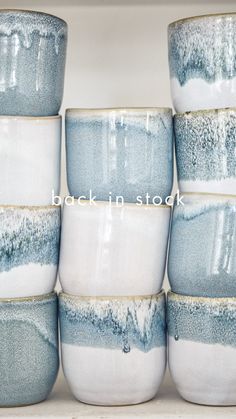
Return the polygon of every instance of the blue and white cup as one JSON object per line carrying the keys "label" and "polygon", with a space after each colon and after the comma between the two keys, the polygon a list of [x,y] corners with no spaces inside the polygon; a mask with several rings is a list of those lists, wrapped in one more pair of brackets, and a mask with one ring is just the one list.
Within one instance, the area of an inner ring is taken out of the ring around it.
{"label": "blue and white cup", "polygon": [[74,396],[80,401],[97,405],[117,405],[136,404],[149,400],[155,396],[163,379],[166,363],[166,333],[165,310],[165,296],[163,292],[155,296],[135,297],[79,297],[61,293],[59,298],[62,362],[64,374]]}
{"label": "blue and white cup", "polygon": [[232,194],[236,189],[236,109],[216,109],[211,110],[178,114],[174,116],[175,139],[178,181],[181,192],[202,192],[228,194]]}
{"label": "blue and white cup", "polygon": [[40,295],[52,292],[56,282],[59,257],[60,235],[60,225],[61,211],[60,207],[47,206],[45,207],[32,207],[0,206],[0,298],[13,298]]}
{"label": "blue and white cup", "polygon": [[157,202],[165,204],[165,200],[171,193],[173,181],[173,144],[172,111],[167,108],[140,108],[128,109],[69,109],[66,113],[66,142],[67,164],[67,177],[69,192],[75,197],[83,196],[87,200],[91,195],[95,195],[97,200],[106,201],[110,199],[114,201],[121,196],[125,202],[147,202],[151,204]]}
{"label": "blue and white cup", "polygon": [[25,115],[38,116],[57,115],[61,105],[63,93],[67,37],[67,24],[60,18],[41,12],[21,10],[7,10],[2,9],[0,12],[0,47],[1,55],[0,78],[1,82],[0,87],[0,115]]}
{"label": "blue and white cup", "polygon": [[204,109],[212,109],[232,107],[236,106],[236,13],[226,13],[224,14],[209,15],[192,17],[179,20],[170,24],[168,29],[169,47],[169,58],[170,78],[172,98],[174,107],[177,112],[183,112]]}
{"label": "blue and white cup", "polygon": [[40,402],[46,399],[50,393],[56,379],[59,365],[58,348],[58,341],[57,296],[54,292],[50,294],[41,296],[15,299],[0,299],[0,334],[1,338],[0,353],[0,407],[12,407],[33,404]]}
{"label": "blue and white cup", "polygon": [[194,403],[208,405],[219,405],[223,406],[232,405],[236,405],[236,367],[235,363],[236,351],[236,298],[209,298],[184,296],[170,292],[168,295],[167,312],[168,328],[168,350],[169,366],[171,375],[181,396],[186,400]]}
{"label": "blue and white cup", "polygon": [[236,196],[205,194],[185,194],[183,201],[184,205],[177,205],[175,204],[172,217],[168,263],[168,275],[170,284],[173,291],[180,294],[196,296],[217,297],[227,297],[236,296]]}

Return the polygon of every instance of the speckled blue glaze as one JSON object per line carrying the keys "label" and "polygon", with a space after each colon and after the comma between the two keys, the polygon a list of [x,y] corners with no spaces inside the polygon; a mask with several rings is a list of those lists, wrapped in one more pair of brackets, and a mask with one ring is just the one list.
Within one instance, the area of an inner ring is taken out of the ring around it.
{"label": "speckled blue glaze", "polygon": [[0,114],[5,115],[30,115],[35,116],[56,115],[59,111],[62,102],[67,38],[67,24],[62,20],[54,16],[39,12],[19,10],[0,10],[0,60],[1,64],[0,69]]}
{"label": "speckled blue glaze", "polygon": [[0,406],[17,406],[36,403],[45,399],[49,394],[55,381],[59,367],[58,348],[57,317],[57,295],[53,293],[45,296],[25,299],[7,300],[0,300],[0,334],[1,338],[0,353]]}
{"label": "speckled blue glaze", "polygon": [[22,265],[26,265],[30,263],[45,265],[51,264],[57,266],[59,257],[60,233],[60,207],[8,207],[0,206],[0,273]]}
{"label": "speckled blue glaze", "polygon": [[180,20],[169,25],[168,31],[169,45],[169,65],[171,78],[175,78],[179,81],[180,85],[185,85],[190,79],[202,79],[209,83],[212,83],[218,80],[229,80],[236,76],[236,14],[225,14],[220,15],[212,15]]}
{"label": "speckled blue glaze", "polygon": [[183,296],[171,293],[168,293],[167,312],[167,316],[168,334],[176,339],[176,341],[185,340],[210,344],[218,344],[228,346],[236,347],[236,299],[230,298],[217,299]]}
{"label": "speckled blue glaze", "polygon": [[154,347],[166,346],[165,299],[165,295],[163,293],[152,297],[115,297],[92,298],[70,296],[67,294],[60,294],[59,299],[59,310],[61,334],[61,342],[73,345],[112,349],[119,349],[126,353],[132,351],[132,348],[138,348],[140,351],[147,352]]}
{"label": "speckled blue glaze", "polygon": [[236,296],[236,196],[232,197],[212,195],[193,195],[184,195],[184,206],[179,206],[175,205],[172,218],[168,264],[168,274],[171,287],[173,291],[180,294],[196,296],[221,297],[225,297]]}
{"label": "speckled blue glaze", "polygon": [[182,114],[176,114],[174,118],[176,153],[178,176],[178,180],[205,181],[228,179],[233,178],[236,180],[236,109],[220,109],[222,110],[202,111],[193,112]]}
{"label": "speckled blue glaze", "polygon": [[117,196],[123,196],[125,202],[136,202],[138,196],[144,197],[148,192],[151,198],[158,195],[164,200],[171,193],[173,180],[173,142],[172,113],[170,109],[162,109],[107,110],[67,110],[66,117],[66,141],[67,163],[67,177],[70,194],[76,197],[81,196],[89,197],[90,189],[98,200],[108,200],[110,191],[112,200]]}

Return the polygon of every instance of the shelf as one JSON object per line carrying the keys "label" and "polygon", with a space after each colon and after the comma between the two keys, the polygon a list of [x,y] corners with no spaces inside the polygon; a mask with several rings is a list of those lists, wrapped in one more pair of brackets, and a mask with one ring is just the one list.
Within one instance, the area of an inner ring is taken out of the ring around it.
{"label": "shelf", "polygon": [[36,405],[19,408],[0,409],[0,417],[3,418],[23,417],[28,418],[50,418],[79,419],[83,418],[88,419],[116,419],[120,418],[125,419],[159,419],[180,419],[182,418],[195,419],[199,418],[204,419],[215,419],[236,418],[236,407],[209,407],[196,405],[186,402],[179,397],[168,373],[156,399],[149,402],[134,406],[114,407],[101,407],[85,405],[76,401],[71,394],[66,384],[62,373],[60,373],[57,382],[51,395],[47,401]]}

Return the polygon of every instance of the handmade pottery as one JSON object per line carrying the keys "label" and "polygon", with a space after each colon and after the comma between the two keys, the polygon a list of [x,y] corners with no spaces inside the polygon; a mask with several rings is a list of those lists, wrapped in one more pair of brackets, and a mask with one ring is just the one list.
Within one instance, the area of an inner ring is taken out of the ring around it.
{"label": "handmade pottery", "polygon": [[0,407],[7,407],[20,406],[37,403],[47,398],[55,382],[59,366],[58,349],[57,316],[57,295],[53,293],[51,294],[29,298],[15,299],[0,299],[0,334],[1,338],[0,353]]}
{"label": "handmade pottery", "polygon": [[183,192],[210,192],[231,194],[236,191],[236,109],[219,109],[205,111],[193,112],[182,114],[176,114],[174,118],[175,136],[177,167],[179,188]]}
{"label": "handmade pottery", "polygon": [[154,397],[157,392],[164,375],[166,358],[165,296],[163,292],[157,296],[135,297],[102,297],[98,298],[90,297],[79,297],[63,294],[59,296],[62,361],[64,373],[73,394],[79,400],[90,404],[103,405],[120,405],[141,403]]}
{"label": "handmade pottery", "polygon": [[167,108],[127,109],[69,109],[66,113],[66,140],[67,162],[67,180],[70,194],[76,197],[83,196],[88,199],[91,194],[96,196],[97,200],[110,200],[115,201],[117,196],[122,196],[125,202],[150,201],[147,203],[160,202],[165,203],[165,199],[171,193],[173,180],[173,155],[172,110]]}
{"label": "handmade pottery", "polygon": [[173,379],[181,396],[188,401],[200,404],[213,405],[236,405],[236,366],[234,361],[236,354],[236,298],[214,298],[192,297],[169,293],[167,313],[168,321],[168,352],[170,373]]}
{"label": "handmade pottery", "polygon": [[51,206],[45,207],[28,207],[0,206],[0,298],[11,298],[45,294],[52,291],[54,288],[56,280],[59,255],[60,229],[60,208]]}
{"label": "handmade pottery", "polygon": [[61,116],[47,117],[16,117],[0,116],[0,169],[1,177],[0,202],[9,205],[50,205],[52,202],[52,194],[58,195],[60,191],[60,168],[61,146]]}
{"label": "handmade pottery", "polygon": [[170,77],[172,98],[174,107],[177,112],[192,111],[202,109],[213,109],[231,107],[236,106],[236,13],[227,13],[214,15],[198,16],[184,19],[171,23],[168,28],[169,48],[169,59]]}
{"label": "handmade pottery", "polygon": [[21,10],[8,10],[2,9],[0,12],[0,55],[1,60],[0,75],[0,115],[30,115],[37,116],[56,115],[59,111],[61,105],[63,93],[64,75],[67,35],[67,24],[60,18],[40,12]]}
{"label": "handmade pottery", "polygon": [[219,297],[236,296],[236,196],[197,194],[186,194],[184,197],[184,206],[179,206],[175,205],[172,218],[168,263],[168,273],[171,289],[175,292],[181,294],[197,296]]}
{"label": "handmade pottery", "polygon": [[120,206],[115,203],[97,201],[93,202],[75,200],[74,205],[64,205],[60,258],[59,275],[63,291],[69,294],[97,296],[108,295],[133,295],[134,291],[139,295],[144,295],[158,293],[162,286],[165,269],[168,238],[169,233],[170,207],[166,206],[143,205],[127,204]]}

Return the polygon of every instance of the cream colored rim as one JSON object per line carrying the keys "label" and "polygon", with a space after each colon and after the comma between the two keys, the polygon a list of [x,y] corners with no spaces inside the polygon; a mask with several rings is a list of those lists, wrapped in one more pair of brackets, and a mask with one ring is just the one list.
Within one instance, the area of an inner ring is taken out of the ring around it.
{"label": "cream colored rim", "polygon": [[205,297],[189,296],[175,293],[171,291],[168,291],[167,296],[169,297],[170,295],[171,299],[173,299],[179,301],[186,300],[192,302],[198,302],[196,301],[205,302],[209,301],[212,302],[227,303],[231,302],[231,301],[236,303],[236,297]]}
{"label": "cream colored rim", "polygon": [[45,12],[33,10],[25,9],[17,9],[1,8],[0,10],[0,14],[3,13],[7,13],[11,12],[12,13],[21,13],[38,14],[46,16],[49,16],[53,18],[62,21],[67,27],[67,22],[61,18],[52,14],[50,14]]}
{"label": "cream colored rim", "polygon": [[236,112],[236,108],[230,107],[232,108],[226,108],[212,109],[200,110],[184,112],[180,113],[176,113],[174,116],[174,118],[178,117],[182,117],[185,116],[186,117],[190,115],[196,116],[194,115],[209,114],[219,114],[223,113]]}
{"label": "cream colored rim", "polygon": [[103,300],[101,301],[108,300],[135,300],[148,299],[155,298],[157,299],[165,295],[165,291],[162,289],[158,294],[150,295],[144,295],[124,296],[81,296],[73,295],[62,292],[59,293],[59,298],[65,299],[80,300],[87,300],[85,301],[92,300]]}
{"label": "cream colored rim", "polygon": [[50,293],[37,296],[22,297],[10,298],[0,298],[0,302],[14,302],[35,301],[39,301],[51,299],[53,296],[57,296],[57,294],[56,292],[52,292]]}
{"label": "cream colored rim", "polygon": [[34,205],[36,206],[17,205],[0,205],[0,210],[3,209],[12,209],[27,210],[32,211],[46,209],[50,210],[58,208],[60,209],[62,207],[59,205],[52,205],[38,206]]}
{"label": "cream colored rim", "polygon": [[133,108],[125,107],[119,107],[117,108],[70,108],[66,109],[66,113],[67,115],[72,114],[91,113],[98,114],[96,113],[112,112],[116,112],[114,111],[121,112],[141,112],[139,113],[146,112],[164,112],[168,113],[171,112],[172,114],[172,109],[167,107],[131,107]]}
{"label": "cream colored rim", "polygon": [[231,12],[233,13],[227,12],[225,13],[207,14],[203,15],[187,17],[186,18],[182,18],[170,23],[168,26],[169,27],[173,26],[177,24],[184,23],[190,21],[191,21],[208,18],[212,18],[227,17],[234,17],[236,16],[236,12]]}
{"label": "cream colored rim", "polygon": [[203,192],[180,192],[181,195],[186,196],[200,196],[207,197],[205,196],[216,197],[216,198],[218,197],[229,198],[229,199],[233,198],[236,199],[236,195],[228,194],[222,194]]}
{"label": "cream colored rim", "polygon": [[74,205],[75,204],[68,205],[70,204],[65,204],[65,199],[67,198],[64,198],[64,205],[67,207],[75,207],[75,206],[79,207],[88,206],[81,203],[89,204],[92,207],[96,207],[97,205],[115,208],[123,208],[127,207],[140,208],[149,208],[153,209],[162,208],[162,209],[166,208],[170,209],[173,205],[161,204],[162,205],[147,204],[143,203],[142,205],[138,205],[137,203],[128,203],[124,202],[124,204],[123,204],[119,202],[117,203],[113,201],[102,201],[96,200],[92,202],[95,202],[90,204],[90,201],[91,200],[75,198],[73,196],[73,200],[81,202]]}
{"label": "cream colored rim", "polygon": [[60,119],[62,118],[61,115],[49,116],[36,116],[18,115],[0,115],[0,120],[3,119],[8,119],[25,120],[35,120],[39,121],[44,120],[49,120]]}

